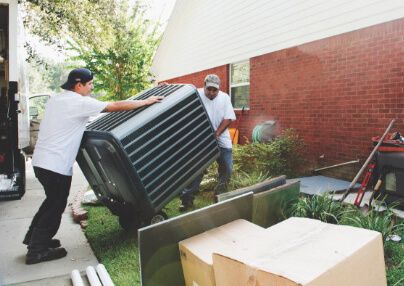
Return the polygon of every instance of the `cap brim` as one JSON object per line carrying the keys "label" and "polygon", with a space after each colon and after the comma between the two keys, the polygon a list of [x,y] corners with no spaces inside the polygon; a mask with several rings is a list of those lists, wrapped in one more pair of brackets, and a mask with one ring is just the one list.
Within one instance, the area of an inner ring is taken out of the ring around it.
{"label": "cap brim", "polygon": [[60,86],[62,89],[69,90],[74,88],[75,84],[76,83],[67,82]]}
{"label": "cap brim", "polygon": [[205,82],[206,87],[213,87],[217,89],[219,89],[219,85],[218,84],[206,82],[206,84]]}

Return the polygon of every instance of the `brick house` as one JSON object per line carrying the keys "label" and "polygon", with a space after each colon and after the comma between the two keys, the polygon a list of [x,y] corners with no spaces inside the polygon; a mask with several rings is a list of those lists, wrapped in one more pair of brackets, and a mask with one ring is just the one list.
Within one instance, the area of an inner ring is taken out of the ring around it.
{"label": "brick house", "polygon": [[350,180],[366,159],[373,148],[371,138],[383,134],[392,118],[398,119],[392,131],[404,132],[403,110],[404,106],[404,1],[359,0],[337,1],[316,0],[308,1],[290,0],[255,1],[227,0],[217,1],[177,0],[176,4],[152,66],[152,72],[158,82],[165,81],[169,83],[189,83],[201,88],[206,74],[217,73],[222,81],[222,90],[229,93],[238,117],[242,106],[247,107],[239,126],[241,143],[246,136],[251,142],[252,132],[255,126],[267,120],[275,120],[277,133],[288,128],[294,128],[308,145],[307,154],[314,167],[321,167],[360,159],[360,163],[332,169],[327,174]]}

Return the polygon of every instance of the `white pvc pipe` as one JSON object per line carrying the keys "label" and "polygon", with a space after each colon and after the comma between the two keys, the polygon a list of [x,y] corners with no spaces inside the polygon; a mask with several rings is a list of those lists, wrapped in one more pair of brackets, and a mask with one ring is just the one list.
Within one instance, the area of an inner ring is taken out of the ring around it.
{"label": "white pvc pipe", "polygon": [[88,266],[86,269],[86,271],[87,277],[89,281],[91,286],[102,286],[102,285],[93,266]]}
{"label": "white pvc pipe", "polygon": [[71,272],[71,277],[73,286],[84,286],[83,280],[82,280],[80,272],[76,269]]}
{"label": "white pvc pipe", "polygon": [[104,286],[114,286],[114,284],[111,279],[104,265],[102,264],[98,264],[96,268],[98,275],[99,276],[101,281],[103,285]]}

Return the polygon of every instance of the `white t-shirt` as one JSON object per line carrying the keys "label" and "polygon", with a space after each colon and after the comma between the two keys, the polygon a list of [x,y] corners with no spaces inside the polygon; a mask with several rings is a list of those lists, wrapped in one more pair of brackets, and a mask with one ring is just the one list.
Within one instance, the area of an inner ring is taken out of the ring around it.
{"label": "white t-shirt", "polygon": [[[202,101],[208,114],[210,120],[212,124],[214,130],[216,131],[222,122],[222,121],[226,119],[235,120],[236,118],[231,102],[229,95],[221,91],[220,90],[218,94],[212,101],[206,96],[203,88],[200,89],[198,89],[199,94]],[[219,136],[218,140],[219,146],[223,148],[232,148],[232,144],[228,128]]]}
{"label": "white t-shirt", "polygon": [[108,104],[108,102],[102,102],[87,96],[83,96],[71,91],[65,91],[50,98],[47,104],[43,119],[40,125],[40,129],[33,156],[32,165],[46,169],[60,174],[70,176],[73,174],[72,167],[75,162],[85,128],[90,116],[98,115]]}

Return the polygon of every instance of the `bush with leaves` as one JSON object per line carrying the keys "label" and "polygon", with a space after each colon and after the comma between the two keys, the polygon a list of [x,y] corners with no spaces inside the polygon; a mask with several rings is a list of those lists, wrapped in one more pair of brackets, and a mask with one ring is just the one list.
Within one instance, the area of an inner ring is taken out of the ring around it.
{"label": "bush with leaves", "polygon": [[254,185],[265,181],[271,178],[268,174],[269,173],[254,172],[250,174],[247,173],[243,171],[239,171],[235,173],[234,173],[230,182],[228,188],[229,191],[238,189]]}
{"label": "bush with leaves", "polygon": [[160,40],[159,25],[147,20],[144,15],[145,12],[138,3],[132,10],[132,15],[127,15],[128,1],[120,1],[116,15],[115,21],[110,24],[114,27],[112,34],[111,45],[100,48],[95,46],[90,48],[80,45],[72,45],[72,49],[80,54],[74,60],[81,60],[85,62],[85,67],[93,72],[96,78],[95,92],[108,91],[103,100],[124,100],[151,86],[148,77],[152,75],[149,71],[153,58],[154,53]]}
{"label": "bush with leaves", "polygon": [[367,213],[364,214],[361,210],[356,208],[348,215],[346,219],[346,223],[350,225],[366,229],[377,231],[381,233],[385,242],[387,237],[397,231],[402,231],[404,228],[404,224],[396,222],[397,218],[393,211],[397,204],[386,205],[384,201],[385,199],[384,197],[379,203],[375,200]]}
{"label": "bush with leaves", "polygon": [[269,143],[248,142],[244,145],[237,147],[234,151],[234,156],[235,171],[241,170],[249,174],[256,173],[268,174],[272,176],[286,175],[288,177],[296,176],[303,167],[305,162],[303,154],[304,148],[304,142],[296,133],[294,129],[287,129]]}
{"label": "bush with leaves", "polygon": [[[61,50],[71,49],[78,54],[72,60],[84,62],[84,67],[93,71],[95,78],[95,92],[106,92],[105,100],[120,100],[128,98],[150,86],[149,71],[155,51],[161,38],[160,24],[146,19],[147,8],[143,1],[115,0],[101,0],[97,1],[85,0],[46,0],[42,1],[30,0],[20,0],[24,11],[24,24],[28,31],[39,38],[43,43],[56,46]],[[29,54],[29,59],[38,59],[39,55],[27,42],[26,47]]]}
{"label": "bush with leaves", "polygon": [[288,210],[287,215],[289,217],[295,216],[296,217],[304,217],[308,218],[317,219],[327,223],[338,224],[345,215],[345,210],[343,204],[337,201],[333,200],[333,194],[326,192],[321,195],[315,195],[311,197],[302,197]]}
{"label": "bush with leaves", "polygon": [[48,92],[57,93],[61,92],[60,85],[66,80],[71,69],[70,64],[66,63],[58,63],[51,60],[46,60],[45,63],[47,64],[39,64],[38,62],[34,61],[31,62],[29,68],[29,81],[30,93],[33,94]]}

